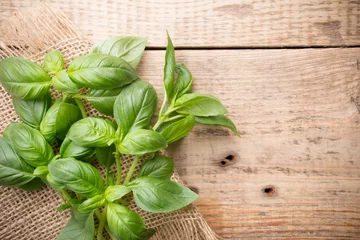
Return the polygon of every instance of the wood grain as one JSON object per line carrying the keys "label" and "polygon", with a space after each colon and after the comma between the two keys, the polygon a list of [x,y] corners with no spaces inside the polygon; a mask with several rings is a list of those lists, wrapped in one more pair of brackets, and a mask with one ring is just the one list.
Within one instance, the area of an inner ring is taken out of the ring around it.
{"label": "wood grain", "polygon": [[[295,0],[247,0],[243,1],[231,0],[224,1],[208,0],[195,1],[191,0],[179,1],[164,0],[114,1],[102,1],[42,0],[51,6],[63,10],[77,28],[94,42],[115,35],[136,35],[147,36],[149,47],[162,47],[166,46],[165,30],[170,32],[177,47],[197,48],[230,47],[256,47],[317,46],[339,46],[360,45],[360,0],[315,0],[311,1]],[[0,10],[0,20],[10,16],[13,10],[23,7],[29,7],[37,4],[39,0],[22,1],[18,0],[2,0]]]}
{"label": "wood grain", "polygon": [[[196,203],[205,218],[213,229],[221,236],[227,239],[241,239],[264,238],[287,239],[291,237],[302,239],[360,239],[360,233],[360,63],[360,48],[346,49],[259,50],[219,50],[205,51],[185,50],[176,52],[178,62],[184,62],[193,73],[195,83],[194,91],[214,94],[229,108],[229,115],[234,121],[242,135],[239,139],[226,129],[198,125],[187,138],[171,146],[169,153],[176,159],[176,168],[187,185],[199,192],[200,196]],[[141,77],[153,83],[160,95],[161,89],[164,51],[147,51],[140,67]],[[235,156],[232,161],[225,159],[229,154]]]}

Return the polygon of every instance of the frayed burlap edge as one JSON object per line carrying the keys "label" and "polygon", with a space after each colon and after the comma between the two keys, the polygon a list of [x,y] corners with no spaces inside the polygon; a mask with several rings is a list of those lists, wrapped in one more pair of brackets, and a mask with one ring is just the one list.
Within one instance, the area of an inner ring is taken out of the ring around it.
{"label": "frayed burlap edge", "polygon": [[[89,51],[90,44],[82,35],[78,33],[69,20],[58,10],[53,10],[45,4],[41,4],[38,8],[16,13],[9,19],[1,23],[0,38],[0,59],[12,56],[22,57],[41,64],[44,56],[48,52],[56,49],[62,52],[67,63],[76,56],[85,54]],[[16,188],[0,187],[0,206],[2,214],[0,216],[0,239],[7,240],[28,240],[37,239],[46,240],[55,239],[59,232],[66,223],[70,215],[69,211],[57,213],[56,209],[62,202],[55,191],[48,187],[44,187],[38,191],[28,192]],[[181,210],[168,214],[152,214],[141,210],[132,202],[130,207],[142,216],[148,227],[156,228],[157,232],[153,239],[169,240],[176,239],[195,239],[214,240],[219,238],[211,229],[201,215],[196,207],[192,204]],[[11,98],[0,85],[0,97],[1,101],[0,112],[0,134],[2,134],[6,126],[12,121],[19,121],[11,103]],[[130,166],[133,159],[130,155],[122,157],[123,173],[125,175]],[[95,116],[100,114],[86,103],[88,114]],[[52,94],[54,98],[58,98],[60,93],[53,90]],[[174,173],[173,180],[180,182],[178,175]]]}

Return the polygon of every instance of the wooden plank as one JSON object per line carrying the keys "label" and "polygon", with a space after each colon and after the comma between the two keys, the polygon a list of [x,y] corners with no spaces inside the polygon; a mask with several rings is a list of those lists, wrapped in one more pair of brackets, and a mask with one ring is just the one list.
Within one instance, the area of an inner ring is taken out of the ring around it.
{"label": "wooden plank", "polygon": [[[193,73],[196,92],[209,93],[218,97],[229,108],[229,115],[238,127],[243,137],[235,137],[229,130],[213,127],[197,126],[187,138],[170,147],[169,154],[175,158],[177,170],[186,184],[199,192],[200,196],[196,203],[204,217],[217,233],[227,239],[269,238],[284,239],[291,237],[321,239],[335,238],[348,239],[360,237],[360,76],[360,48],[346,49],[259,50],[184,50],[176,52],[178,62],[184,62]],[[147,51],[140,67],[141,77],[153,83],[159,93],[161,92],[164,51]],[[235,158],[230,161],[225,158],[232,154]]]}
{"label": "wooden plank", "polygon": [[[182,1],[157,0],[123,1],[101,1],[43,0],[51,6],[63,10],[78,29],[93,41],[97,41],[115,35],[139,35],[147,37],[149,47],[166,47],[166,38],[165,31],[168,30],[172,37],[176,46],[193,48],[200,47],[250,47],[303,46],[344,46],[360,44],[360,0],[315,0],[311,1],[293,0],[266,0],[248,0],[244,1],[230,0],[225,1],[207,0],[194,1],[190,0]],[[38,4],[39,0],[24,1],[16,0],[2,0],[0,10],[0,20],[9,16],[13,10]]]}

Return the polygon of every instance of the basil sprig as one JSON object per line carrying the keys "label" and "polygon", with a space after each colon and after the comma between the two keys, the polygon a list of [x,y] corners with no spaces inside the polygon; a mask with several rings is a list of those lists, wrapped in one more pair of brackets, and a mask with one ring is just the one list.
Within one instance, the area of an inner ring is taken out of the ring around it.
{"label": "basil sprig", "polygon": [[[158,99],[156,91],[150,83],[141,80],[136,70],[145,48],[146,40],[140,37],[114,37],[95,44],[89,54],[75,58],[66,70],[63,56],[60,51],[49,52],[44,59],[44,67],[30,61],[19,58],[10,58],[0,61],[0,82],[12,96],[15,110],[24,123],[11,123],[6,129],[0,141],[0,184],[30,190],[40,189],[45,183],[57,190],[64,202],[57,210],[71,209],[73,215],[58,236],[58,240],[69,239],[94,239],[96,234],[98,240],[103,239],[103,231],[107,231],[112,239],[148,239],[155,234],[155,230],[147,227],[140,215],[128,208],[128,198],[131,194],[138,207],[145,211],[156,213],[168,213],[182,208],[193,202],[198,196],[187,187],[171,180],[174,169],[174,162],[172,158],[156,153],[187,135],[197,123],[227,127],[238,135],[235,124],[226,116],[227,108],[215,97],[207,94],[191,93],[193,78],[188,68],[183,63],[176,63],[174,47],[169,35],[165,57],[164,76],[164,98],[160,111],[156,114]],[[101,117],[88,117],[83,101],[88,101],[100,112],[106,115]],[[133,155],[134,159],[127,173],[123,174],[121,158],[124,154]],[[63,96],[52,103],[49,91],[50,86],[62,92]],[[96,158],[105,173],[104,179],[99,170],[90,163]],[[55,155],[51,145],[55,139],[60,147],[59,155]],[[94,216],[98,218],[99,224],[95,227]],[[146,158],[142,164],[138,167],[141,158]],[[154,115],[159,117],[152,125]],[[86,90],[88,94],[79,94]],[[113,120],[107,117],[113,115]]]}

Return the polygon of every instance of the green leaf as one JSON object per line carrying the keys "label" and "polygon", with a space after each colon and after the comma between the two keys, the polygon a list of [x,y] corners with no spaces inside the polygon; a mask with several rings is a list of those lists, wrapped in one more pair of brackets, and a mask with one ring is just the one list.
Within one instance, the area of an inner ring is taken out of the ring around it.
{"label": "green leaf", "polygon": [[78,145],[67,137],[66,137],[62,143],[60,147],[60,154],[61,158],[69,158],[71,157],[85,162],[89,162],[92,160],[95,153],[95,148],[86,147],[80,146]]}
{"label": "green leaf", "polygon": [[21,186],[30,182],[35,178],[32,174],[34,169],[26,163],[17,155],[15,151],[12,147],[8,139],[0,138],[0,185],[5,186]]}
{"label": "green leaf", "polygon": [[222,126],[228,128],[234,132],[236,134],[234,135],[240,136],[239,132],[237,131],[236,127],[232,121],[227,117],[223,115],[216,115],[218,116],[200,117],[195,117],[195,121],[201,124],[210,125],[217,125]]}
{"label": "green leaf", "polygon": [[63,159],[60,159],[53,161],[49,164],[49,171],[52,178],[57,182],[65,186],[69,189],[85,197],[90,198],[96,195],[100,194],[104,192],[104,183],[102,178],[98,170],[90,164],[79,161],[72,158],[67,158]]}
{"label": "green leaf", "polygon": [[168,33],[167,34],[168,43],[167,45],[165,57],[164,74],[164,85],[166,94],[168,98],[169,100],[171,96],[170,95],[173,88],[174,83],[175,69],[175,53],[173,44],[171,39]]}
{"label": "green leaf", "polygon": [[39,177],[47,177],[45,176],[49,173],[48,168],[47,166],[40,166],[36,168],[35,169],[33,173],[34,176]]}
{"label": "green leaf", "polygon": [[227,112],[226,108],[223,105],[218,99],[210,95],[206,94],[203,94],[192,93],[188,94],[184,94],[183,96],[176,100],[175,105],[178,109],[177,112],[184,114],[192,114],[195,116],[213,116],[217,115],[226,114]]}
{"label": "green leaf", "polygon": [[18,123],[11,123],[11,130],[8,134],[11,144],[15,151],[25,162],[34,167],[42,166],[46,166],[51,161],[54,156],[54,152],[53,152],[52,148],[39,131],[28,126],[24,124]]}
{"label": "green leaf", "polygon": [[104,194],[100,194],[86,200],[78,206],[78,211],[82,212],[86,212],[94,210],[99,208],[105,205],[106,201]]}
{"label": "green leaf", "polygon": [[143,81],[137,81],[124,88],[116,99],[114,107],[114,117],[120,129],[121,139],[129,132],[132,130],[148,127],[156,109],[157,103],[157,96],[156,92],[150,83]]}
{"label": "green leaf", "polygon": [[47,183],[53,188],[57,190],[60,190],[65,189],[65,185],[62,184],[54,180],[52,176],[49,174],[51,173],[47,174],[46,179]]}
{"label": "green leaf", "polygon": [[82,119],[77,122],[73,124],[68,132],[67,137],[73,141],[77,144],[81,146],[90,147],[105,147],[109,146],[114,142],[115,138],[115,130],[111,122],[105,120],[101,118],[91,117],[87,117],[89,118]]}
{"label": "green leaf", "polygon": [[78,89],[78,88],[71,80],[66,70],[62,70],[58,72],[52,77],[52,85],[57,89],[64,92],[71,93],[76,93]]}
{"label": "green leaf", "polygon": [[128,184],[128,187],[132,190],[134,195],[134,199],[137,205],[142,209],[149,212],[156,213],[166,213],[174,211],[182,208],[188,205],[196,199],[198,195],[187,188],[177,183],[173,182],[169,180],[163,180],[152,177],[147,176],[138,178]]}
{"label": "green leaf", "polygon": [[45,70],[52,74],[54,74],[60,71],[64,68],[64,61],[63,56],[60,51],[56,50],[55,50],[46,54],[44,58],[44,66]]}
{"label": "green leaf", "polygon": [[109,186],[115,185],[115,177],[113,172],[109,172],[108,174],[107,181],[106,185]]}
{"label": "green leaf", "polygon": [[140,61],[140,60],[145,48],[146,44],[146,39],[141,37],[129,36],[124,36],[122,37],[112,37],[103,41],[99,42],[94,45],[90,51],[90,53],[98,53],[107,54],[122,58],[130,64],[135,69]]}
{"label": "green leaf", "polygon": [[147,229],[144,222],[140,216],[136,213],[121,205],[113,203],[108,203],[106,214],[109,228],[112,233],[117,239],[122,240],[147,240],[156,232],[152,229]]}
{"label": "green leaf", "polygon": [[173,101],[185,94],[190,92],[192,87],[193,80],[192,75],[185,65],[183,64],[176,64],[176,68],[177,78],[173,88],[171,92],[169,100],[172,101],[173,99]]}
{"label": "green leaf", "polygon": [[10,57],[0,61],[0,82],[5,89],[14,97],[24,99],[35,99],[42,95],[46,95],[49,91],[51,80],[47,73],[42,67],[37,64],[32,62],[25,59],[20,58]]}
{"label": "green leaf", "polygon": [[120,199],[124,196],[131,191],[131,189],[125,186],[121,185],[113,185],[115,186],[110,186],[106,188],[105,193],[105,197],[107,201],[112,202],[116,200]]}
{"label": "green leaf", "polygon": [[112,146],[100,148],[96,148],[96,156],[100,164],[104,166],[105,168],[109,170],[115,161],[115,157],[114,154],[116,151],[115,145],[110,145]]}
{"label": "green leaf", "polygon": [[73,209],[72,211],[72,215],[69,221],[66,225],[61,231],[58,237],[57,236],[57,240],[92,240],[94,239],[95,231],[95,227],[93,215],[93,212],[88,213],[90,212],[85,213],[79,212]]}
{"label": "green leaf", "polygon": [[161,135],[167,140],[168,144],[169,144],[178,140],[186,136],[191,130],[194,126],[195,124],[195,120],[194,116],[191,114],[186,117],[180,120],[178,120],[170,124],[160,131]]}
{"label": "green leaf", "polygon": [[44,186],[45,185],[44,181],[41,181],[43,180],[39,178],[35,178],[29,182],[25,184],[20,186],[20,188],[26,191],[33,191],[38,190]]}
{"label": "green leaf", "polygon": [[26,100],[14,98],[13,97],[12,101],[15,111],[19,117],[23,122],[29,126],[38,130],[39,130],[40,126],[40,124],[47,111],[51,105],[52,104],[51,97],[49,93],[47,93],[35,99],[31,100]]}
{"label": "green leaf", "polygon": [[67,204],[61,204],[57,209],[56,211],[59,212],[63,211],[67,209],[71,208],[71,205]]}
{"label": "green leaf", "polygon": [[45,137],[47,141],[51,143],[54,139],[56,137],[60,139],[64,139],[71,125],[77,121],[82,118],[81,112],[78,106],[77,106],[71,102],[70,103],[64,102],[59,99],[59,100],[54,103],[47,112],[40,125],[40,130],[41,134]]}
{"label": "green leaf", "polygon": [[141,167],[138,173],[138,177],[141,177],[148,176],[160,179],[169,180],[173,173],[174,169],[174,162],[172,158],[166,156],[158,155],[153,158],[154,159],[149,159],[142,163]]}
{"label": "green leaf", "polygon": [[69,103],[62,102],[59,106],[56,117],[56,122],[55,126],[56,130],[56,138],[61,139],[65,139],[66,136],[68,131],[73,124],[79,120],[82,119],[82,115],[80,110],[78,106],[73,104]]}
{"label": "green leaf", "polygon": [[116,88],[121,87],[130,83],[138,78],[138,75],[135,69],[130,66],[126,61],[120,58],[114,56],[103,54],[88,54],[90,55],[82,56],[78,57],[73,60],[69,67],[68,72],[70,78],[74,83],[84,87],[88,87],[94,89],[112,89]]}
{"label": "green leaf", "polygon": [[150,130],[143,129],[139,129],[129,132],[125,137],[121,143],[119,144],[118,149],[122,154],[143,154],[151,152],[155,152],[159,150],[167,147],[167,143],[165,139],[158,133],[154,131]]}
{"label": "green leaf", "polygon": [[91,89],[86,98],[94,107],[97,110],[101,113],[108,115],[113,115],[114,104],[117,96],[119,95],[122,90],[122,88],[113,88],[115,89],[103,90],[95,89]]}

